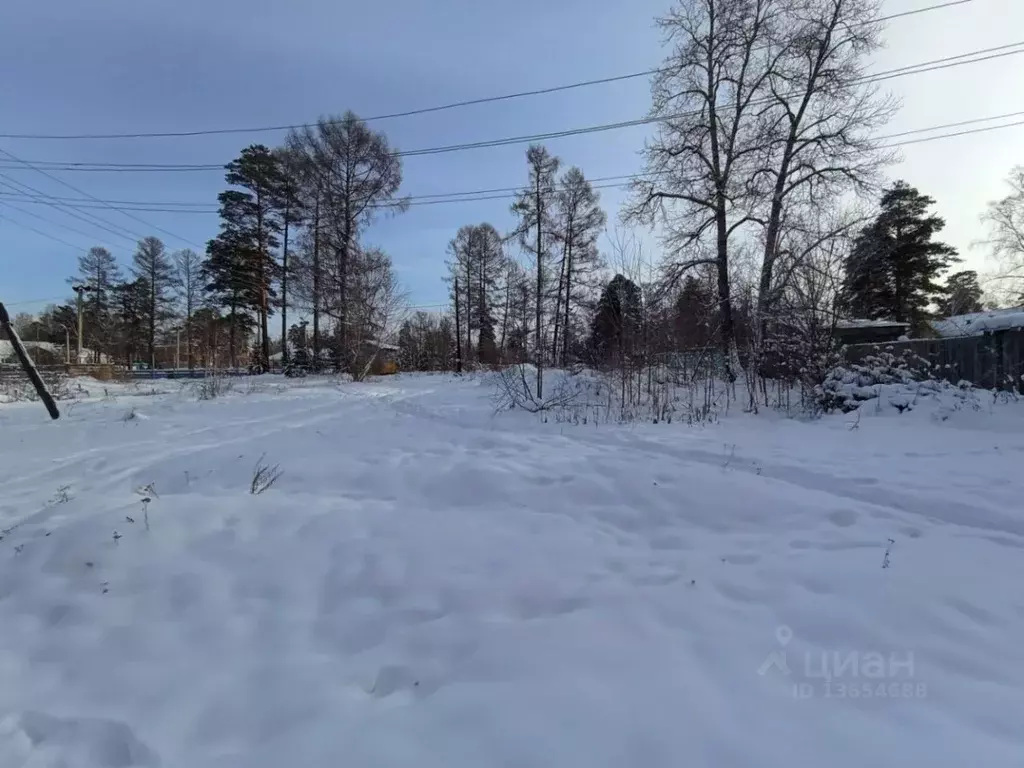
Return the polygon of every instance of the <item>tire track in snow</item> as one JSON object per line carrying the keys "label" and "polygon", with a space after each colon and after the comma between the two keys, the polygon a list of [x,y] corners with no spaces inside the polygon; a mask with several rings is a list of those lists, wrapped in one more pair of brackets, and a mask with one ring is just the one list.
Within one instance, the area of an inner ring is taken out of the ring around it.
{"label": "tire track in snow", "polygon": [[[628,449],[645,452],[652,455],[667,456],[690,462],[759,476],[794,486],[804,490],[822,492],[837,498],[866,504],[886,510],[942,523],[1024,538],[1024,519],[1000,513],[992,508],[986,509],[982,504],[970,505],[944,498],[940,500],[923,498],[900,492],[889,486],[876,486],[871,491],[864,485],[844,478],[790,465],[758,463],[756,468],[741,457],[734,457],[731,461],[719,454],[699,449],[670,447],[627,432],[617,432],[615,441],[609,441],[606,434],[600,442],[565,432],[564,436],[584,442],[590,446],[612,453],[622,449],[622,443],[628,443]],[[1016,544],[1024,549],[1024,540]]]}

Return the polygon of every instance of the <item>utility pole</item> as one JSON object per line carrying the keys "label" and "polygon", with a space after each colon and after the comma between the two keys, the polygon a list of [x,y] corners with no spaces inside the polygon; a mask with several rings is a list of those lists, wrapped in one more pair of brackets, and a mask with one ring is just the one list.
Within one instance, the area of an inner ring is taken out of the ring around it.
{"label": "utility pole", "polygon": [[2,302],[0,302],[0,326],[4,329],[17,357],[25,373],[29,378],[41,400],[46,408],[52,419],[58,419],[60,414],[55,402],[45,385],[11,321],[8,313]]}
{"label": "utility pole", "polygon": [[82,356],[83,318],[83,306],[84,308],[83,294],[87,291],[92,290],[92,287],[82,284],[74,284],[71,289],[77,294],[77,322],[78,326],[77,353],[76,364],[80,364]]}

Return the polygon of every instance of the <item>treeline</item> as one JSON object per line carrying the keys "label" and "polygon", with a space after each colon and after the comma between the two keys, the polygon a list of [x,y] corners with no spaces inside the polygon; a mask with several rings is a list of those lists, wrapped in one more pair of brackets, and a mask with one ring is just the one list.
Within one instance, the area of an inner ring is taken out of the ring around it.
{"label": "treeline", "polygon": [[510,207],[514,225],[505,233],[489,222],[461,226],[449,244],[446,281],[449,287],[450,309],[442,314],[419,312],[403,321],[398,336],[400,366],[406,370],[462,370],[473,367],[531,363],[537,370],[531,385],[542,399],[545,367],[636,365],[679,350],[703,350],[713,342],[718,321],[712,283],[705,274],[691,274],[677,284],[667,285],[646,261],[637,239],[625,236],[606,241],[612,253],[602,253],[599,242],[607,232],[607,218],[598,193],[579,167],[562,168],[562,161],[541,145],[533,145],[526,151],[526,181]]}
{"label": "treeline", "polygon": [[[246,366],[265,371],[276,348],[287,366],[291,349],[359,376],[365,373],[367,358],[392,321],[402,299],[389,255],[379,249],[366,247],[361,236],[377,216],[404,211],[405,202],[397,197],[402,180],[401,161],[383,133],[375,132],[351,112],[291,132],[280,147],[248,146],[226,168],[227,189],[219,195],[220,230],[201,255],[189,249],[170,253],[157,237],[140,240],[126,273],[109,250],[97,246],[79,258],[79,273],[68,282],[81,288],[83,343],[96,360],[105,358],[128,364],[157,364],[159,349],[172,345],[181,350],[181,364]],[[50,308],[35,320],[34,333],[56,343],[77,337],[77,306],[75,300]],[[312,320],[289,325],[289,309]]]}

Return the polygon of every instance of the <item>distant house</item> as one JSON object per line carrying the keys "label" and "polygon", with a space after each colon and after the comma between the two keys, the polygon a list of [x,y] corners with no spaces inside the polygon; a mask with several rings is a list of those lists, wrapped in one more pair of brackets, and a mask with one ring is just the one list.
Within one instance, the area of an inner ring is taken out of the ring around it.
{"label": "distant house", "polygon": [[[56,344],[51,342],[23,340],[23,345],[36,365],[60,365],[68,362],[78,354],[72,344],[70,351],[65,344]],[[17,359],[12,343],[8,340],[0,340],[0,363],[16,363]],[[78,361],[81,365],[91,363],[97,356],[92,350],[84,348]],[[102,354],[99,357],[101,363],[109,362],[108,355]]]}
{"label": "distant house", "polygon": [[868,319],[850,318],[837,321],[835,331],[836,340],[843,345],[886,343],[896,341],[907,334],[909,323],[880,319]]}
{"label": "distant house", "polygon": [[399,346],[370,339],[362,342],[359,358],[364,361],[371,360],[369,373],[373,375],[385,375],[398,373],[398,360]]}
{"label": "distant house", "polygon": [[939,338],[958,338],[978,336],[999,331],[1024,328],[1024,307],[1013,308],[958,315],[936,320],[931,323],[932,328]]}

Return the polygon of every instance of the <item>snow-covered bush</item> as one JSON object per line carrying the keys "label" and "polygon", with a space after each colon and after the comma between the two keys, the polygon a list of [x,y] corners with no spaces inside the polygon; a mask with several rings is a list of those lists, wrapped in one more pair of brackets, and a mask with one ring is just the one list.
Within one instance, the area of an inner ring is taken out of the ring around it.
{"label": "snow-covered bush", "polygon": [[533,387],[537,370],[531,365],[515,365],[492,373],[495,389],[496,410],[522,409],[531,412],[548,414],[555,422],[581,425],[637,422],[703,424],[716,421],[727,397],[727,389],[723,383],[711,377],[700,378],[693,374],[682,376],[670,366],[657,364],[626,372],[615,370],[600,371],[579,367],[568,370],[552,369],[545,371],[543,399],[536,398]]}
{"label": "snow-covered bush", "polygon": [[894,390],[889,392],[888,403],[901,412],[911,409],[920,395],[939,391],[944,385],[932,375],[930,363],[906,348],[898,354],[891,345],[875,354],[865,356],[861,361],[837,366],[828,372],[816,393],[817,406],[824,412],[836,411],[849,412],[858,409],[863,402],[879,399],[884,387]]}
{"label": "snow-covered bush", "polygon": [[[19,375],[15,377],[0,379],[0,403],[6,402],[39,401],[39,396],[31,382],[26,376]],[[40,374],[46,388],[55,400],[65,400],[73,398],[80,394],[81,386],[72,386],[72,382],[66,374],[41,371]]]}
{"label": "snow-covered bush", "polygon": [[230,392],[234,389],[234,383],[231,379],[220,376],[208,376],[195,384],[195,392],[198,400],[209,400],[214,399]]}
{"label": "snow-covered bush", "polygon": [[557,370],[545,372],[544,387],[541,398],[537,396],[534,388],[536,381],[537,369],[531,364],[515,364],[496,370],[492,373],[495,390],[494,398],[496,410],[522,409],[532,412],[538,412],[569,407],[583,396],[582,377],[569,375]]}

